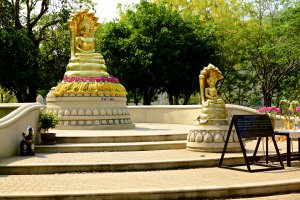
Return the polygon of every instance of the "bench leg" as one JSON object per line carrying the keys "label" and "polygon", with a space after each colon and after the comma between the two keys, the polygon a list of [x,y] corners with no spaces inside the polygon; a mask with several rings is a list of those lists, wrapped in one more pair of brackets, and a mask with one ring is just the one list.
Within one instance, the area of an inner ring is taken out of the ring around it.
{"label": "bench leg", "polygon": [[291,140],[289,136],[290,135],[286,136],[287,138],[287,166],[290,167],[291,167]]}
{"label": "bench leg", "polygon": [[300,136],[298,139],[298,160],[300,160]]}

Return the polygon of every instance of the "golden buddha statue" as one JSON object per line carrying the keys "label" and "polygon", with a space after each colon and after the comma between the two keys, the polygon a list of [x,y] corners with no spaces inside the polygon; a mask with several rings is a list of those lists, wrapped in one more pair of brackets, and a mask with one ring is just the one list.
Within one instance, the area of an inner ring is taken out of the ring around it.
{"label": "golden buddha statue", "polygon": [[96,44],[95,33],[100,25],[97,21],[98,19],[95,15],[87,10],[81,10],[71,15],[69,20],[70,38],[70,44],[71,56],[64,75],[63,80],[50,90],[46,97],[47,105],[47,111],[59,116],[60,120],[59,129],[82,130],[116,130],[131,129],[135,127],[131,121],[129,112],[127,106],[126,90],[116,77],[110,76],[107,70],[103,56],[95,50]]}
{"label": "golden buddha statue", "polygon": [[[209,104],[210,103],[215,103],[220,104],[224,103],[224,101],[218,97],[217,92],[216,85],[217,81],[222,79],[223,78],[217,70],[209,70],[209,74],[207,80],[206,78],[207,85],[205,89],[205,96],[207,99],[207,101],[205,101]],[[212,69],[212,67],[211,67],[208,69]]]}
{"label": "golden buddha statue", "polygon": [[219,69],[211,64],[210,64],[202,70],[199,76],[200,88],[200,92],[202,107],[202,111],[200,117],[200,123],[203,124],[226,124],[226,115],[225,104],[223,100],[218,96],[216,87],[217,81],[221,80],[223,78]]}
{"label": "golden buddha statue", "polygon": [[90,53],[94,52],[95,48],[95,44],[94,39],[91,34],[91,27],[90,27],[87,19],[85,17],[79,26],[81,35],[77,37],[76,38],[76,48],[79,52],[86,53]]}
{"label": "golden buddha statue", "polygon": [[93,95],[120,96],[126,96],[126,89],[120,84],[116,78],[112,77],[108,74],[106,65],[102,55],[99,53],[95,53],[95,41],[94,37],[96,31],[100,25],[97,21],[98,19],[93,13],[89,13],[87,8],[72,15],[69,21],[69,25],[71,36],[71,58],[66,68],[66,71],[64,75],[64,80],[58,85],[53,93],[56,96],[62,96],[71,94]]}
{"label": "golden buddha statue", "polygon": [[64,76],[101,76],[108,77],[107,69],[103,57],[100,53],[94,53],[95,49],[95,43],[94,38],[95,32],[98,28],[100,26],[97,22],[97,18],[92,13],[88,13],[88,10],[84,10],[77,13],[69,20],[71,32],[71,58],[67,67],[66,72]]}

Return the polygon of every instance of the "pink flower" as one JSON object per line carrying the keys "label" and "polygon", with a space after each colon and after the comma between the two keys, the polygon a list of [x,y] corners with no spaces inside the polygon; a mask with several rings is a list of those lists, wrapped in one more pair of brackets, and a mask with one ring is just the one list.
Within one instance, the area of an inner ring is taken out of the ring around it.
{"label": "pink flower", "polygon": [[96,83],[97,82],[101,82],[102,81],[102,77],[99,77],[99,76],[95,78]]}
{"label": "pink flower", "polygon": [[258,109],[258,112],[261,113],[265,113],[269,110],[268,109],[267,107],[262,107]]}
{"label": "pink flower", "polygon": [[87,80],[91,82],[94,82],[94,77],[87,77]]}
{"label": "pink flower", "polygon": [[262,107],[258,109],[258,112],[262,114],[268,114],[270,116],[277,116],[275,115],[280,114],[281,111],[279,110],[281,109],[274,106],[270,106],[272,107]]}
{"label": "pink flower", "polygon": [[117,83],[119,83],[119,80],[115,77],[111,77],[112,81],[112,82]]}

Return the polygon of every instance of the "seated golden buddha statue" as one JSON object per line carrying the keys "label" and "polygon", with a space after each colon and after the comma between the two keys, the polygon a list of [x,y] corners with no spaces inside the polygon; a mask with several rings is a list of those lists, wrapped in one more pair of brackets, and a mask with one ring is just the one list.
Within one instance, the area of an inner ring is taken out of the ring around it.
{"label": "seated golden buddha statue", "polygon": [[119,83],[118,79],[109,75],[103,56],[99,53],[95,53],[95,43],[94,36],[96,31],[100,25],[97,21],[98,19],[94,13],[90,13],[87,9],[78,12],[71,16],[69,22],[69,26],[71,34],[71,58],[66,68],[63,81],[56,86],[53,95],[59,97],[59,96],[78,95],[78,96],[82,95],[121,96],[123,97],[127,95],[126,89]]}
{"label": "seated golden buddha statue", "polygon": [[77,37],[76,38],[76,49],[80,51],[79,52],[87,53],[91,53],[94,52],[95,48],[95,45],[94,38],[90,37],[90,31],[88,25],[89,24],[84,23],[80,28],[81,32],[81,36]]}
{"label": "seated golden buddha statue", "polygon": [[79,21],[79,24],[74,25],[70,22],[71,36],[71,58],[68,65],[66,70],[65,77],[74,76],[93,76],[91,77],[99,76],[108,77],[107,69],[103,57],[100,53],[94,53],[95,49],[95,45],[94,36],[95,32],[99,25],[94,19],[90,17],[86,12],[81,15],[77,15],[75,21]]}
{"label": "seated golden buddha statue", "polygon": [[200,123],[203,124],[226,124],[226,113],[225,104],[223,100],[218,96],[216,87],[217,81],[221,80],[223,78],[219,69],[211,64],[210,64],[202,70],[199,76],[200,86],[200,93],[202,105],[202,109],[200,117]]}
{"label": "seated golden buddha statue", "polygon": [[208,85],[205,89],[205,96],[207,99],[206,103],[209,104],[215,103],[218,104],[224,104],[224,101],[218,97],[217,92],[217,90],[215,86],[218,80],[222,79],[221,78],[216,72],[217,71],[211,70],[209,76],[206,80]]}

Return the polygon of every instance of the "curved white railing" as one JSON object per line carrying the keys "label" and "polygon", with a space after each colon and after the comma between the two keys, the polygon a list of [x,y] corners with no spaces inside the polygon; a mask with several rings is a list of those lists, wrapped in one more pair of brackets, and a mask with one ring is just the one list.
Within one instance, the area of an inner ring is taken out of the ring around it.
{"label": "curved white railing", "polygon": [[[19,154],[19,144],[22,139],[22,132],[24,132],[28,126],[32,126],[36,130],[38,122],[38,114],[39,110],[44,106],[39,103],[26,103],[17,105],[21,106],[4,117],[0,119],[0,158],[11,156]],[[17,104],[11,105],[16,106]],[[1,103],[0,106],[1,109]]]}

